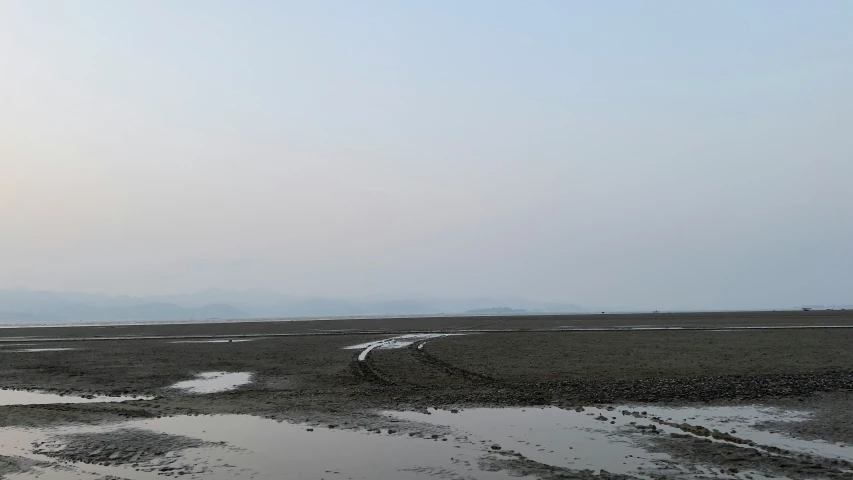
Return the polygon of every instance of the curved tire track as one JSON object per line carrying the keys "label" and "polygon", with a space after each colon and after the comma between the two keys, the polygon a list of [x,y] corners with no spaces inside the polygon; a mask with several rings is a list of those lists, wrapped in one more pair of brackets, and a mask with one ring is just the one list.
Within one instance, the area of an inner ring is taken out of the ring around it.
{"label": "curved tire track", "polygon": [[[468,385],[493,385],[500,382],[492,377],[467,370],[453,365],[437,358],[427,352],[424,347],[426,343],[437,338],[412,343],[408,347],[399,349],[399,354],[411,355],[417,365],[428,370],[437,371],[442,375],[459,380]],[[385,385],[398,385],[425,386],[416,382],[408,381],[406,377],[412,378],[416,376],[411,372],[407,375],[394,375],[393,369],[391,374],[385,373],[374,362],[371,355],[372,351],[378,349],[396,339],[392,338],[382,341],[376,342],[363,349],[356,355],[351,363],[353,374],[369,382]],[[421,377],[428,377],[431,375],[417,375]]]}
{"label": "curved tire track", "polygon": [[425,346],[429,341],[424,341],[412,345],[409,349],[415,354],[422,364],[444,371],[447,375],[460,377],[470,383],[479,384],[492,384],[501,383],[500,381],[490,376],[461,368],[439,359],[427,352]]}
{"label": "curved tire track", "polygon": [[381,341],[373,344],[360,351],[355,357],[351,364],[351,369],[355,375],[363,378],[369,382],[391,385],[396,383],[389,380],[382,375],[375,367],[370,358],[370,353],[374,350],[384,345],[387,341]]}

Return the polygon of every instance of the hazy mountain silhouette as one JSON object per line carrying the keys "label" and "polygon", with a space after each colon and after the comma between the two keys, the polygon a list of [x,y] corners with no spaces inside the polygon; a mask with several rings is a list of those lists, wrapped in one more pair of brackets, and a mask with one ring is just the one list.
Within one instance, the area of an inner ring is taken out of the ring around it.
{"label": "hazy mountain silhouette", "polygon": [[220,318],[307,317],[330,316],[452,314],[491,309],[495,305],[513,305],[505,313],[522,312],[582,312],[581,308],[572,304],[559,304],[518,299],[496,298],[451,299],[399,299],[378,297],[354,299],[291,296],[265,290],[209,290],[188,294],[145,296],[113,296],[96,293],[37,291],[16,289],[12,290],[0,290],[0,322],[13,323],[25,323],[83,321],[168,320]]}
{"label": "hazy mountain silhouette", "polygon": [[470,314],[497,314],[520,313],[527,313],[527,310],[523,309],[515,309],[508,307],[493,307],[489,308],[474,309],[464,312]]}
{"label": "hazy mountain silhouette", "polygon": [[173,303],[154,302],[140,298],[126,297],[103,297],[101,302],[84,303],[79,301],[81,294],[69,294],[67,298],[64,293],[22,290],[0,290],[0,322],[13,323],[45,323],[71,321],[110,321],[203,319],[212,318],[240,318],[248,316],[246,312],[226,304],[210,304],[193,308],[183,307]]}

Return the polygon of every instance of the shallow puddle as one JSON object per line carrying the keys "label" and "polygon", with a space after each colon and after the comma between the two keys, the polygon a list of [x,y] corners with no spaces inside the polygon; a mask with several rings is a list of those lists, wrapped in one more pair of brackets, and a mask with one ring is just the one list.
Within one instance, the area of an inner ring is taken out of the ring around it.
{"label": "shallow puddle", "polygon": [[429,410],[430,414],[413,412],[390,413],[398,418],[447,426],[476,438],[484,445],[496,444],[503,450],[518,452],[528,459],[545,464],[578,470],[589,469],[597,472],[602,469],[612,473],[633,474],[651,467],[670,467],[671,459],[668,455],[648,453],[637,442],[636,433],[624,428],[624,421],[618,425],[609,423],[612,419],[608,416],[606,421],[595,419],[601,414],[597,410],[580,413],[554,408],[532,408],[520,409],[484,408],[465,410],[455,413],[444,410]]}
{"label": "shallow puddle", "polygon": [[434,334],[409,334],[397,336],[391,338],[364,343],[345,347],[345,349],[364,349],[373,346],[377,346],[384,349],[404,348],[418,341],[426,340],[448,336],[461,335],[463,334],[443,333],[438,333]]}
{"label": "shallow puddle", "polygon": [[[675,458],[665,453],[651,453],[647,449],[654,438],[677,438],[686,445],[705,436],[688,434],[675,425],[684,423],[731,434],[737,442],[741,439],[755,442],[755,448],[776,454],[779,450],[836,460],[853,461],[853,450],[850,446],[815,440],[797,439],[782,433],[760,430],[756,424],[768,421],[798,422],[808,419],[810,414],[756,406],[688,408],[635,406],[605,408],[586,407],[580,411],[551,408],[501,409],[471,409],[454,413],[444,410],[430,410],[426,413],[411,412],[389,413],[401,419],[443,425],[478,438],[485,444],[494,443],[523,455],[527,458],[545,464],[577,470],[585,469],[606,471],[645,478],[652,474],[675,478],[690,478],[710,472],[710,468],[719,465],[699,465]],[[745,470],[737,474],[730,474],[730,478],[765,478],[757,472]],[[748,445],[715,439],[713,441],[744,448]]]}
{"label": "shallow puddle", "polygon": [[795,438],[785,434],[758,428],[758,424],[769,421],[795,422],[807,420],[812,416],[808,412],[784,410],[772,407],[752,406],[685,408],[661,407],[656,406],[648,407],[640,407],[649,414],[674,423],[686,423],[726,432],[743,439],[753,441],[759,445],[775,447],[786,450],[853,462],[853,448],[849,445],[832,443],[819,440],[807,440]]}
{"label": "shallow puddle", "polygon": [[112,402],[121,402],[131,400],[137,400],[151,398],[149,397],[132,397],[88,396],[84,397],[82,396],[62,395],[35,391],[13,390],[0,390],[0,406],[15,405],[28,405],[61,404]]}
{"label": "shallow puddle", "polygon": [[[398,435],[364,433],[355,431],[304,426],[244,415],[188,416],[125,422],[118,427],[68,428],[50,431],[0,429],[0,442],[3,455],[16,455],[54,463],[49,466],[34,467],[31,471],[6,478],[64,479],[73,476],[113,476],[129,479],[150,479],[164,474],[196,479],[223,478],[281,479],[286,478],[314,480],[349,479],[425,479],[429,478],[503,480],[518,479],[504,471],[484,471],[478,466],[482,457],[489,454],[477,445],[448,442]],[[166,445],[173,438],[193,438],[195,442],[151,459],[147,452],[168,449],[157,442],[158,437]],[[148,445],[124,443],[122,439],[154,438]],[[58,458],[72,463],[56,464]],[[80,460],[102,463],[96,466]]]}
{"label": "shallow puddle", "polygon": [[64,347],[62,348],[30,348],[10,350],[0,350],[0,351],[11,352],[51,352],[62,351],[75,350],[75,348],[68,348]]}
{"label": "shallow puddle", "polygon": [[[72,476],[115,477],[142,480],[167,475],[187,478],[318,479],[464,479],[507,480],[526,473],[531,478],[566,474],[581,479],[605,471],[643,479],[664,478],[686,479],[701,478],[757,480],[771,477],[744,464],[732,471],[728,465],[698,463],[648,449],[655,438],[681,442],[688,446],[698,439],[674,426],[682,422],[727,432],[734,430],[739,438],[754,440],[761,447],[773,446],[830,458],[848,459],[850,448],[824,442],[807,441],[756,429],[756,423],[770,420],[798,422],[808,418],[808,414],[761,407],[674,408],[637,406],[566,409],[554,408],[481,408],[458,411],[384,412],[387,421],[381,433],[287,423],[245,415],[184,416],[137,420],[93,427],[65,427],[48,430],[0,428],[0,453],[48,463],[8,478],[54,480]],[[753,448],[718,440],[702,440],[708,444],[721,443],[733,448]]]}
{"label": "shallow puddle", "polygon": [[181,389],[191,393],[201,394],[221,392],[231,390],[251,382],[252,374],[248,372],[205,372],[197,375],[197,379],[178,382],[169,388]]}
{"label": "shallow puddle", "polygon": [[417,342],[449,336],[464,335],[459,333],[436,333],[434,334],[411,334],[401,335],[385,339],[344,347],[345,349],[362,350],[358,358],[359,361],[364,361],[372,350],[377,349],[397,349],[407,347]]}

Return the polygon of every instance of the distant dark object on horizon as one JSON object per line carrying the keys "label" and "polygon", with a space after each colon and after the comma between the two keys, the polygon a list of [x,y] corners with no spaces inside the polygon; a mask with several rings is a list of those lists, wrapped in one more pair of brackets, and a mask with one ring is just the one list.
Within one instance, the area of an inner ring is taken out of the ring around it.
{"label": "distant dark object on horizon", "polygon": [[830,305],[814,304],[807,304],[799,306],[803,311],[818,310],[824,310],[828,311],[839,310],[844,310],[853,308],[853,305],[847,304],[834,304]]}

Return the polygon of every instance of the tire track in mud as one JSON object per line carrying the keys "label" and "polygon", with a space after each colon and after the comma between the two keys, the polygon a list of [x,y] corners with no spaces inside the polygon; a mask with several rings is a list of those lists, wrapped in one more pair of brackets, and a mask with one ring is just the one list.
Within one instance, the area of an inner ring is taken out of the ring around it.
{"label": "tire track in mud", "polygon": [[[372,383],[384,385],[416,386],[422,387],[445,383],[441,378],[451,382],[455,381],[470,386],[514,386],[514,382],[500,379],[490,375],[469,370],[450,363],[428,352],[426,348],[427,343],[442,338],[438,332],[399,335],[375,342],[360,350],[351,363],[351,369],[354,375]],[[720,330],[716,328],[686,329],[678,327],[635,327],[628,330],[623,328],[615,329],[571,329],[547,330],[551,333],[578,333],[592,331],[626,331],[669,330],[677,331],[694,330]],[[380,361],[371,355],[372,351],[386,348],[398,351],[397,355],[404,355],[405,358],[397,357],[397,365],[392,358]],[[435,335],[437,337],[417,340],[405,347],[396,347],[391,345],[403,337],[414,335]],[[489,330],[456,330],[444,335],[461,335],[477,333],[493,333]],[[732,328],[727,330],[764,330],[768,327]],[[522,333],[518,329],[499,333]],[[797,329],[810,327],[797,326],[792,328]],[[540,331],[528,330],[524,333]],[[413,377],[422,381],[412,381]]]}
{"label": "tire track in mud", "polygon": [[388,385],[394,385],[394,382],[384,377],[375,367],[370,357],[370,353],[375,349],[380,347],[386,343],[385,341],[378,342],[360,351],[355,355],[351,364],[351,369],[355,375],[364,379],[371,383],[376,383]]}
{"label": "tire track in mud", "polygon": [[480,385],[501,383],[500,381],[490,376],[470,371],[441,360],[430,354],[426,351],[425,346],[429,341],[423,341],[412,345],[408,348],[417,358],[422,364],[433,368],[440,369],[449,376],[454,377],[460,377],[469,383]]}
{"label": "tire track in mud", "polygon": [[[472,386],[493,385],[500,382],[492,377],[467,370],[441,360],[428,353],[424,348],[427,342],[436,340],[440,337],[414,342],[409,346],[397,349],[396,354],[406,356],[413,360],[415,365],[426,370],[421,372],[394,372],[392,367],[391,371],[383,371],[382,367],[378,365],[372,356],[372,352],[393,343],[398,338],[396,337],[377,342],[363,349],[356,355],[351,363],[353,373],[369,382],[386,385],[396,385],[425,386],[421,383],[414,382],[406,378],[424,378],[445,377],[449,380],[461,380],[461,383]],[[401,363],[406,363],[407,358]]]}
{"label": "tire track in mud", "polygon": [[387,379],[377,371],[370,360],[360,361],[358,359],[354,359],[350,365],[351,370],[355,376],[362,378],[368,382],[387,385],[394,385],[394,382]]}

